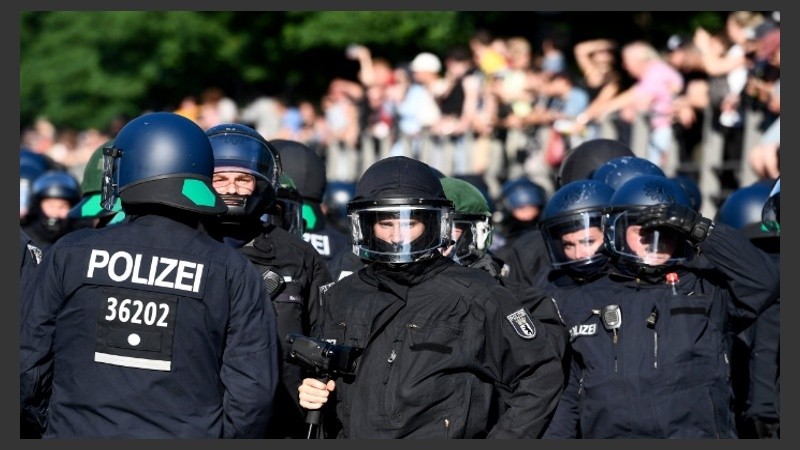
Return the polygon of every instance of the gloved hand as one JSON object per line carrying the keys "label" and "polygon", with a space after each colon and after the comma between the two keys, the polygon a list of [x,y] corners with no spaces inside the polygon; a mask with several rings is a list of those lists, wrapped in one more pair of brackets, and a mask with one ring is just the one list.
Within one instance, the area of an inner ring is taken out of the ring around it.
{"label": "gloved hand", "polygon": [[696,245],[703,241],[713,227],[712,221],[700,215],[689,207],[677,204],[664,204],[650,206],[643,210],[637,223],[641,225],[644,231],[648,231],[657,228],[669,228],[677,231],[685,236],[692,244]]}

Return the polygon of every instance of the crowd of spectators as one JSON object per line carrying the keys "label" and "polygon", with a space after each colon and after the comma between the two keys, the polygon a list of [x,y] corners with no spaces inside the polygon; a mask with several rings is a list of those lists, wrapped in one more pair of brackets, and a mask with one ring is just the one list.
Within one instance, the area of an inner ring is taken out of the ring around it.
{"label": "crowd of spectators", "polygon": [[[538,49],[524,36],[497,36],[479,29],[464,46],[455,46],[440,54],[428,51],[409,56],[409,61],[389,61],[362,45],[350,45],[344,55],[359,64],[356,79],[334,78],[320,100],[296,102],[276,94],[245,100],[233,99],[215,85],[199,93],[189,93],[173,110],[195,121],[205,129],[224,122],[238,122],[254,126],[265,138],[299,140],[314,149],[325,160],[329,182],[354,182],[374,161],[399,154],[421,160],[448,176],[466,179],[484,190],[492,201],[499,198],[504,181],[526,176],[552,194],[559,166],[567,152],[587,139],[603,137],[622,141],[638,155],[658,165],[667,174],[688,176],[721,202],[727,193],[759,179],[774,179],[779,175],[780,57],[780,18],[779,14],[737,10],[728,14],[725,30],[715,34],[698,27],[692,36],[673,36],[666,42],[616,42],[602,37],[573,43],[557,32],[544,38]],[[117,123],[104,130],[60,130],[43,117],[22,132],[21,146],[49,157],[79,178],[93,150],[112,137],[121,124]],[[719,156],[709,148],[719,141]],[[714,183],[702,179],[713,175]]]}

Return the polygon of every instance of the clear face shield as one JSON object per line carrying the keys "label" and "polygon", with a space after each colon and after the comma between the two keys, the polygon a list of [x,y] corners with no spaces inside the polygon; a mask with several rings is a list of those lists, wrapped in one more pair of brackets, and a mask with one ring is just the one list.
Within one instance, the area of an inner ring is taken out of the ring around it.
{"label": "clear face shield", "polygon": [[262,216],[262,221],[268,224],[272,224],[300,237],[302,237],[304,230],[304,224],[302,216],[302,201],[298,201],[285,198],[276,198],[273,204],[269,209],[269,211]]}
{"label": "clear face shield", "polygon": [[444,255],[463,265],[468,265],[484,256],[488,249],[490,241],[492,229],[487,216],[483,218],[471,220],[465,219],[454,219],[453,224],[451,237],[454,244],[443,251]]}
{"label": "clear face shield", "polygon": [[551,265],[558,270],[567,266],[574,267],[589,264],[606,256],[599,252],[603,249],[604,239],[602,224],[603,214],[599,211],[588,211],[550,219],[543,223],[541,227],[543,237],[549,253]]}
{"label": "clear face shield", "polygon": [[682,263],[691,259],[693,255],[693,249],[684,236],[673,230],[666,228],[660,228],[644,231],[639,223],[640,211],[628,211],[610,216],[607,226],[611,248],[609,250],[616,254],[629,260],[644,265],[654,267]]}
{"label": "clear face shield", "polygon": [[119,188],[118,177],[118,160],[123,154],[122,150],[112,147],[103,147],[103,174],[101,192],[101,206],[106,210],[113,211],[119,197],[118,186]]}
{"label": "clear face shield", "polygon": [[393,205],[391,206],[371,206],[350,213],[351,229],[355,253],[361,258],[376,262],[389,263],[407,263],[417,261],[450,243],[452,220],[450,208],[425,205]]}

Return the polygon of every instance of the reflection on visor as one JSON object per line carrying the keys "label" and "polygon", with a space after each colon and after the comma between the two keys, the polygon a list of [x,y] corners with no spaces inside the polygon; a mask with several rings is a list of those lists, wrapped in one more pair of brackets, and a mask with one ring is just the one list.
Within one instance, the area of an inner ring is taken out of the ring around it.
{"label": "reflection on visor", "polygon": [[613,246],[612,251],[631,260],[651,266],[659,266],[678,263],[691,258],[693,254],[691,246],[684,236],[673,230],[661,228],[644,231],[638,222],[639,211],[619,213],[612,221],[611,233],[613,237],[612,242]]}
{"label": "reflection on visor", "polygon": [[363,258],[375,261],[398,263],[411,262],[450,242],[450,222],[448,210],[436,207],[383,206],[361,210],[351,214],[354,243],[357,254]]}
{"label": "reflection on visor", "polygon": [[117,167],[117,159],[122,156],[122,151],[112,147],[103,147],[103,175],[101,191],[102,197],[101,205],[105,209],[111,211],[114,209],[118,196]]}

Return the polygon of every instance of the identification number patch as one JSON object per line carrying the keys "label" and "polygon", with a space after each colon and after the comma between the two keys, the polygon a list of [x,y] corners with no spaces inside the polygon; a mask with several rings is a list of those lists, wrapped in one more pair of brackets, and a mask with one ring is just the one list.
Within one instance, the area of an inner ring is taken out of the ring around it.
{"label": "identification number patch", "polygon": [[97,332],[94,358],[96,362],[120,366],[152,370],[171,371],[173,341],[177,308],[177,297],[161,294],[116,288],[103,290],[103,296],[98,301],[99,307]]}

